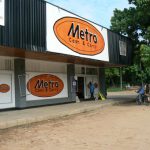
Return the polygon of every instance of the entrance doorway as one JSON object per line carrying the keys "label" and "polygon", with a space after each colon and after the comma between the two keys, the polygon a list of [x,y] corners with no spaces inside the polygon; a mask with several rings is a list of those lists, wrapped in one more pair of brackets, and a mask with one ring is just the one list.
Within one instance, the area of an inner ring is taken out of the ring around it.
{"label": "entrance doorway", "polygon": [[78,82],[76,83],[78,83],[77,88],[77,96],[78,96],[80,100],[89,100],[91,96],[89,86],[88,86],[90,82],[93,82],[94,85],[98,85],[95,88],[94,93],[94,97],[97,97],[99,90],[99,69],[96,67],[91,66],[75,65],[75,74],[77,78]]}
{"label": "entrance doorway", "polygon": [[78,89],[77,94],[79,98],[80,99],[84,99],[84,77],[78,77],[78,81],[77,79],[78,83]]}

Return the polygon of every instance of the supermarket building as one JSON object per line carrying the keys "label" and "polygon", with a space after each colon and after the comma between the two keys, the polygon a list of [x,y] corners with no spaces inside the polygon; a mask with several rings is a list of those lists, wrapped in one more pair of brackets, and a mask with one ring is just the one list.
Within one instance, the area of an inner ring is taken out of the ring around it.
{"label": "supermarket building", "polygon": [[90,99],[89,82],[93,82],[95,85],[95,97],[100,90],[104,95],[106,94],[105,79],[105,68],[110,67],[119,67],[129,65],[131,64],[132,56],[132,41],[126,37],[115,33],[95,23],[54,5],[41,0],[1,0],[0,3],[0,77],[0,109],[13,108],[23,108],[46,105],[64,103],[75,102],[76,98],[76,94],[80,99]]}

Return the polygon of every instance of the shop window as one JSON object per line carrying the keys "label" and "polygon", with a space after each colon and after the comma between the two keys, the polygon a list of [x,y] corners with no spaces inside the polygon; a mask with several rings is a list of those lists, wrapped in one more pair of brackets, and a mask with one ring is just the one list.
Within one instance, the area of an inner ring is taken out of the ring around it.
{"label": "shop window", "polygon": [[81,67],[81,74],[85,74],[85,67]]}
{"label": "shop window", "polygon": [[13,61],[12,59],[8,59],[3,57],[0,57],[0,70],[13,70],[14,66]]}
{"label": "shop window", "polygon": [[77,66],[76,65],[75,70],[76,74],[85,74],[85,67]]}
{"label": "shop window", "polygon": [[97,75],[98,73],[98,72],[97,68],[86,68],[86,74],[89,75]]}

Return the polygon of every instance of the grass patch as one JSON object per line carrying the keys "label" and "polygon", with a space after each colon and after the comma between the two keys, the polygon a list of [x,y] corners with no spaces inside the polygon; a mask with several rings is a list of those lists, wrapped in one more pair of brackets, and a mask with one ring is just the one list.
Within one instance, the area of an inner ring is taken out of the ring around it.
{"label": "grass patch", "polygon": [[111,87],[107,89],[107,92],[114,92],[125,91],[124,87],[122,90],[120,87]]}

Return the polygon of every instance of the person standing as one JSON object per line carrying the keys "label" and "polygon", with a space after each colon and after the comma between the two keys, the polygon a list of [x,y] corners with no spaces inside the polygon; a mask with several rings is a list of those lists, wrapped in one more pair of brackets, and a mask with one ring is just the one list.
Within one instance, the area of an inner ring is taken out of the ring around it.
{"label": "person standing", "polygon": [[149,84],[146,84],[145,89],[146,94],[149,94],[150,89]]}
{"label": "person standing", "polygon": [[91,82],[89,83],[90,87],[89,85],[91,97],[89,98],[94,99],[94,93],[95,87],[93,83],[94,82]]}
{"label": "person standing", "polygon": [[150,99],[150,89],[149,84],[146,84],[145,89],[145,94],[147,98],[148,103]]}

